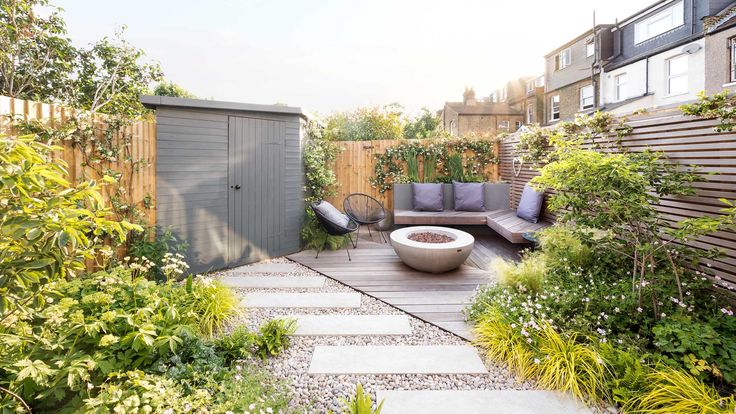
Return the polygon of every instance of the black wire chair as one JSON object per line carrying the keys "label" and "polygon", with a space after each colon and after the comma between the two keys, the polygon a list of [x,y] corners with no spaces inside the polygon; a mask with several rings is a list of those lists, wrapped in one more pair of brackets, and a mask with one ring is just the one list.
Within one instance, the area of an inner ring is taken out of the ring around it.
{"label": "black wire chair", "polygon": [[[319,202],[310,204],[310,207],[314,213],[317,220],[328,235],[333,236],[342,236],[348,239],[352,243],[352,239],[349,235],[359,229],[359,224],[348,216],[348,221],[347,226],[343,226],[327,217],[316,207],[321,203]],[[315,258],[318,258],[320,253],[324,247],[325,242],[318,250]],[[346,251],[348,255],[349,261],[351,261],[348,245],[349,244],[345,243]]]}
{"label": "black wire chair", "polygon": [[[369,195],[361,193],[354,193],[347,196],[343,203],[343,207],[346,214],[359,225],[357,232],[356,240],[352,247],[357,248],[360,229],[360,225],[368,225],[369,234],[372,240],[371,225],[378,223],[386,218],[386,211],[381,202]],[[379,230],[379,234],[382,240],[386,243],[386,238],[382,231]]]}

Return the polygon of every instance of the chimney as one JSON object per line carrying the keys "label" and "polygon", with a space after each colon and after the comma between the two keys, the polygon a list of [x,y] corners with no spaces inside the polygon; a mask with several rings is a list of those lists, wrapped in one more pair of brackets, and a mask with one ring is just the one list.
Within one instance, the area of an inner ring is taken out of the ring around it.
{"label": "chimney", "polygon": [[466,105],[475,105],[478,103],[477,102],[473,88],[468,88],[466,87],[464,92],[463,95],[463,103]]}

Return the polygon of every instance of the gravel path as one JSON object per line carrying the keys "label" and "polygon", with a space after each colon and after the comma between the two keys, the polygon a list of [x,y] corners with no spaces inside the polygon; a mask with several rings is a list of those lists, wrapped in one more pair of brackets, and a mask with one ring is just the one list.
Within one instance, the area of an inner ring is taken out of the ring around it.
{"label": "gravel path", "polygon": [[[292,346],[279,356],[260,363],[278,378],[286,379],[295,397],[292,401],[293,406],[306,406],[310,412],[323,413],[329,410],[340,412],[340,399],[352,396],[356,384],[360,383],[375,397],[376,389],[399,390],[482,390],[505,389],[534,389],[531,384],[518,382],[509,374],[507,369],[485,361],[490,374],[476,375],[307,375],[307,372],[315,345],[464,345],[466,341],[433,325],[424,322],[409,315],[413,335],[405,336],[308,337],[292,337]],[[297,314],[404,314],[404,312],[366,295],[361,295],[361,307],[353,309],[310,309],[250,308],[233,325],[244,324],[253,330],[263,322],[274,318]],[[237,289],[238,293],[257,292],[358,292],[327,277],[324,287],[317,289]],[[319,274],[298,264],[298,271],[267,275],[272,276],[319,276]],[[274,263],[294,263],[286,259],[273,259]],[[238,268],[220,274],[234,275]]]}

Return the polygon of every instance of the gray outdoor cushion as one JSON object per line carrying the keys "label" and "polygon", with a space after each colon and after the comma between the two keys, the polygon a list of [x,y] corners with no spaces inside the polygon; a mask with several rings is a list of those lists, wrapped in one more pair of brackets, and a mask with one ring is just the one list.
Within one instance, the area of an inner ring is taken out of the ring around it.
{"label": "gray outdoor cushion", "polygon": [[481,211],[485,211],[484,200],[484,185],[481,183],[464,183],[453,181],[454,207],[455,211],[472,211],[476,212]]}
{"label": "gray outdoor cushion", "polygon": [[413,209],[417,211],[443,211],[443,188],[442,184],[424,183],[412,183],[413,203]]}
{"label": "gray outdoor cushion", "polygon": [[517,210],[517,216],[530,222],[537,223],[541,212],[544,198],[544,193],[536,190],[530,185],[526,185],[522,193]]}
{"label": "gray outdoor cushion", "polygon": [[339,225],[343,227],[347,227],[349,220],[348,216],[341,212],[330,203],[323,200],[314,208],[317,210],[330,221]]}

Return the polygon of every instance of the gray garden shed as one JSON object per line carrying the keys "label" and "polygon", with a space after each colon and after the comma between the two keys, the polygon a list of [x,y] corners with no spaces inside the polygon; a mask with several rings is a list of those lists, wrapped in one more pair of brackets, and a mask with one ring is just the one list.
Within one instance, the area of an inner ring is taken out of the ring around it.
{"label": "gray garden shed", "polygon": [[298,251],[300,247],[300,229],[304,213],[303,174],[301,152],[306,118],[300,108],[154,96],[141,96],[143,105],[156,110],[157,129],[156,138],[156,221],[160,228],[171,228],[176,236],[189,244],[187,259],[191,271],[200,272],[249,263]]}

